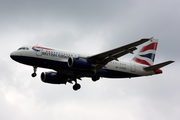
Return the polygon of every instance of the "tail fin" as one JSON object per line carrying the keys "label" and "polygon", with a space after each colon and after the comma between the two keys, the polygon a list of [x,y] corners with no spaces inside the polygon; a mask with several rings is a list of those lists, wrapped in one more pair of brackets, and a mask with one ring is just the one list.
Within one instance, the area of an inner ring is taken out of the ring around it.
{"label": "tail fin", "polygon": [[137,64],[138,63],[150,66],[153,65],[154,61],[157,48],[158,43],[158,39],[152,39],[148,41],[145,45],[138,53],[133,59],[133,62],[134,60]]}

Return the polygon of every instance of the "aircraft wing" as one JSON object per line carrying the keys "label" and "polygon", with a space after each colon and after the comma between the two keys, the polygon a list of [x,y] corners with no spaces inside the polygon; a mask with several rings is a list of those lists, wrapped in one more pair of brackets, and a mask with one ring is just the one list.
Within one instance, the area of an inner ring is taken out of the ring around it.
{"label": "aircraft wing", "polygon": [[96,68],[97,72],[99,70],[105,65],[109,62],[113,60],[118,60],[116,59],[126,54],[131,53],[133,54],[133,51],[137,49],[136,46],[137,46],[146,42],[152,39],[153,38],[144,38],[146,39],[142,39],[138,41],[131,43],[121,47],[119,47],[115,49],[114,49],[101,53],[91,56],[90,55],[87,59],[92,62],[92,63],[97,64]]}

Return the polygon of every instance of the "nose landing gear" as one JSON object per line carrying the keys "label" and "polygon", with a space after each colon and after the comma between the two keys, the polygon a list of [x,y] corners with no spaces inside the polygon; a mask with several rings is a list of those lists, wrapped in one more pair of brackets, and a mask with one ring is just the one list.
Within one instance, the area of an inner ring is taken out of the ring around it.
{"label": "nose landing gear", "polygon": [[37,70],[37,66],[33,66],[34,73],[31,74],[32,77],[36,77],[37,76],[36,72]]}

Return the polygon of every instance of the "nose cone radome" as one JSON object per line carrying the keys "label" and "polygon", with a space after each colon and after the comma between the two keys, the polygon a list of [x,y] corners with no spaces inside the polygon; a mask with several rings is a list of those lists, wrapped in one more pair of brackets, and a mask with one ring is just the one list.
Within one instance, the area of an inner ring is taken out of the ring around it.
{"label": "nose cone radome", "polygon": [[11,59],[15,60],[14,59],[14,53],[13,51],[10,55]]}
{"label": "nose cone radome", "polygon": [[11,59],[15,60],[16,62],[17,60],[18,55],[16,51],[14,53],[13,51],[10,55]]}

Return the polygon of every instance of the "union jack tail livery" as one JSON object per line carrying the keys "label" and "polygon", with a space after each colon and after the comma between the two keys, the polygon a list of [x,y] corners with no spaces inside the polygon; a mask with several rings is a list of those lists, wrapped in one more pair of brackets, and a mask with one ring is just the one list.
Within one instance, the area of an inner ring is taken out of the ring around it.
{"label": "union jack tail livery", "polygon": [[154,62],[156,52],[158,43],[158,39],[151,39],[153,40],[149,40],[145,45],[138,53],[133,59],[136,63],[142,64],[145,65],[152,66]]}

